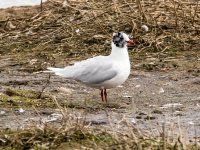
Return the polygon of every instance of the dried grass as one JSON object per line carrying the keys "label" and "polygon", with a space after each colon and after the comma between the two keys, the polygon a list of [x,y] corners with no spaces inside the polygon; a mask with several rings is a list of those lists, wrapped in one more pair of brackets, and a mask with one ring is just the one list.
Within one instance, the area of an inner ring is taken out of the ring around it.
{"label": "dried grass", "polygon": [[[1,39],[0,43],[2,48],[0,51],[2,54],[12,49],[12,52],[34,52],[39,51],[40,53],[35,55],[44,59],[53,60],[57,55],[65,53],[69,56],[78,56],[87,54],[108,53],[110,48],[110,40],[113,32],[120,31],[124,31],[130,34],[137,43],[134,47],[135,50],[144,51],[157,51],[161,52],[173,49],[180,50],[199,50],[200,15],[199,2],[185,0],[181,1],[169,0],[166,1],[162,0],[149,1],[135,0],[90,1],[83,0],[71,1],[67,1],[64,3],[61,1],[49,0],[48,2],[43,4],[43,11],[40,13],[40,7],[36,7],[39,13],[25,11],[21,12],[23,17],[12,17],[12,16],[0,21],[1,30],[0,39]],[[141,28],[142,25],[147,25],[151,29],[147,32],[144,32]],[[55,56],[50,56],[45,53],[56,53]]]}
{"label": "dried grass", "polygon": [[[150,149],[154,150],[158,149],[165,150],[181,150],[188,149],[195,150],[199,149],[198,143],[189,143],[184,141],[183,137],[183,133],[179,123],[179,135],[171,137],[168,136],[170,132],[166,130],[166,125],[164,121],[162,129],[163,128],[160,132],[160,137],[148,136],[138,128],[136,124],[134,124],[126,119],[126,117],[121,120],[118,124],[113,124],[111,120],[109,125],[102,128],[102,126],[92,126],[84,121],[84,115],[78,116],[70,111],[66,108],[61,107],[55,98],[55,103],[56,103],[62,116],[62,120],[47,121],[43,121],[32,123],[32,125],[27,128],[15,129],[2,129],[0,132],[0,149],[12,150],[35,149],[87,149],[123,149],[127,150],[131,149],[146,150]],[[123,133],[116,127],[123,123]],[[107,119],[111,119],[109,115]]]}

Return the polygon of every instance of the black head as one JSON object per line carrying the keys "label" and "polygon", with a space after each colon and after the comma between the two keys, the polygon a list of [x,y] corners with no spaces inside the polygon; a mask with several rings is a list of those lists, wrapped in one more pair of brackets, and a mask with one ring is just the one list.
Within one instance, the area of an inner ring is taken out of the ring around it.
{"label": "black head", "polygon": [[124,37],[124,33],[122,32],[116,32],[118,33],[114,33],[113,36],[113,41],[112,39],[113,43],[117,46],[116,47],[122,48],[126,45],[126,41]]}
{"label": "black head", "polygon": [[128,35],[123,32],[116,32],[118,33],[114,33],[113,36],[113,40],[112,40],[116,47],[121,48],[123,48],[127,46],[127,42],[129,44],[134,44],[134,41],[130,40]]}

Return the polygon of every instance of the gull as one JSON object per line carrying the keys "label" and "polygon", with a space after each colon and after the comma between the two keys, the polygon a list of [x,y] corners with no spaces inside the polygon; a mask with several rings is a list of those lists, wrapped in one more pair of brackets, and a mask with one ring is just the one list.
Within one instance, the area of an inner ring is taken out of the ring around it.
{"label": "gull", "polygon": [[110,89],[116,87],[120,85],[126,81],[130,73],[130,62],[129,58],[127,45],[130,44],[134,44],[134,42],[133,41],[129,39],[128,35],[123,32],[118,32],[113,34],[111,46],[112,48],[110,55],[106,56],[98,56],[81,61],[74,64],[74,65],[61,68],[48,67],[47,69],[56,74],[57,75],[78,81],[88,86],[99,89],[102,91],[100,93],[102,101],[107,103],[107,91],[105,90]]}

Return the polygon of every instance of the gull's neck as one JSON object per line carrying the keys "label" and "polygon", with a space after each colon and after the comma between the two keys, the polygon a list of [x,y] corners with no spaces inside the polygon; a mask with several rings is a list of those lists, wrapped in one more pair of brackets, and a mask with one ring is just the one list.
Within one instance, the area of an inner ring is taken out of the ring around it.
{"label": "gull's neck", "polygon": [[128,49],[127,46],[125,46],[122,48],[116,47],[114,43],[112,42],[111,48],[112,46],[112,48],[110,56],[111,57],[115,59],[122,60],[123,59],[124,61],[124,59],[128,61],[129,61]]}

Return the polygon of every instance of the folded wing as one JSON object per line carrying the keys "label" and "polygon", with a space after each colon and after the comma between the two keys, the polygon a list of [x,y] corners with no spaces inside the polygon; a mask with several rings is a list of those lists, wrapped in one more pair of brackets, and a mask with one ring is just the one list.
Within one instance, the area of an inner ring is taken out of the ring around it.
{"label": "folded wing", "polygon": [[74,64],[73,66],[69,66],[64,68],[51,68],[53,67],[47,68],[56,74],[57,75],[69,78],[82,82],[86,84],[99,84],[106,81],[111,79],[117,75],[117,71],[114,68],[114,63],[109,60],[106,56],[100,56],[92,58],[91,58]]}

